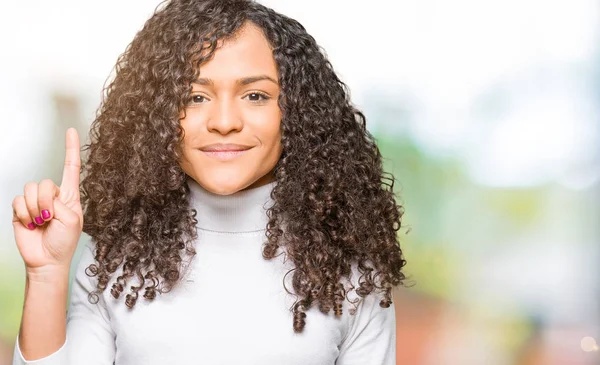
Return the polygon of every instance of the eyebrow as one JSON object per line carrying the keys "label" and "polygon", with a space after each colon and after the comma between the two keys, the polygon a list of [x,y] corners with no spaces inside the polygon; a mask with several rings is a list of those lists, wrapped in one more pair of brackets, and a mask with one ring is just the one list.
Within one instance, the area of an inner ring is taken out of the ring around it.
{"label": "eyebrow", "polygon": [[[241,78],[236,81],[236,85],[241,86],[245,86],[259,81],[266,80],[270,81],[277,85],[279,85],[277,81],[271,77],[266,75],[259,75],[257,76],[253,76]],[[214,86],[214,82],[212,79],[204,78],[199,78],[192,82],[199,85],[208,86]]]}

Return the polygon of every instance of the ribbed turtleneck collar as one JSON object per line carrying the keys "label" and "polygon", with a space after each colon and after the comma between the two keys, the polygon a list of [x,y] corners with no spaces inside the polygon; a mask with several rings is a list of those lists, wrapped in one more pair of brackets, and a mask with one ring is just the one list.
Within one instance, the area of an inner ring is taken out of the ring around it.
{"label": "ribbed turtleneck collar", "polygon": [[265,230],[268,222],[266,211],[273,203],[270,194],[277,182],[275,181],[269,183],[258,187],[234,193],[230,195],[220,195],[212,193],[208,191],[192,178],[188,177],[188,184],[191,194],[191,205],[197,212],[198,228],[210,231],[233,233],[242,233],[255,232]]}

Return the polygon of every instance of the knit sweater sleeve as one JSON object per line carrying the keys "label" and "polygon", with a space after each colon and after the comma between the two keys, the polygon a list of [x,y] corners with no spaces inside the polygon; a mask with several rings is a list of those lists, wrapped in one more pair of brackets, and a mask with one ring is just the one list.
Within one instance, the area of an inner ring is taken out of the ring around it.
{"label": "knit sweater sleeve", "polygon": [[350,316],[349,328],[340,347],[340,352],[336,361],[336,365],[396,365],[396,321],[394,304],[387,308],[382,308],[379,304],[382,296],[374,292],[360,299],[355,314]]}
{"label": "knit sweater sleeve", "polygon": [[100,365],[113,365],[116,350],[115,341],[115,334],[111,328],[109,314],[102,296],[99,296],[99,301],[95,304],[89,303],[88,294],[96,288],[96,277],[89,277],[85,272],[88,265],[94,262],[93,247],[91,243],[85,245],[72,282],[71,297],[67,317],[66,340],[62,347],[55,352],[41,359],[25,361],[19,347],[17,336],[12,365],[66,365],[77,364]]}

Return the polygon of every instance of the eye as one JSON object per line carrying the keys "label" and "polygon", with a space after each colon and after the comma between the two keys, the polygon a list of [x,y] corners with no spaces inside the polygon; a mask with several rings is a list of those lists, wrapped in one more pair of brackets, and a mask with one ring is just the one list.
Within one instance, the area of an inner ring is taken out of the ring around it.
{"label": "eye", "polygon": [[258,103],[263,102],[270,99],[270,97],[264,93],[255,91],[248,94],[244,97],[248,97],[249,101],[253,102],[254,103]]}
{"label": "eye", "polygon": [[189,100],[189,104],[201,104],[205,102],[208,99],[201,95],[192,95]]}

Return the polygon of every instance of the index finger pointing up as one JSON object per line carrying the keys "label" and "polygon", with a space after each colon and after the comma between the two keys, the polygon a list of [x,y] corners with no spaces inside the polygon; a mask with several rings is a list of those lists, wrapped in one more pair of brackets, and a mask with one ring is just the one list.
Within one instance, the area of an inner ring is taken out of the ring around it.
{"label": "index finger pointing up", "polygon": [[69,128],[66,133],[66,147],[62,181],[60,189],[61,189],[61,193],[65,193],[71,196],[79,196],[80,169],[81,167],[80,150],[79,137],[76,128]]}

